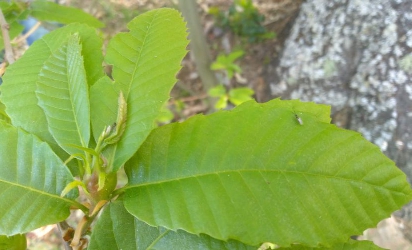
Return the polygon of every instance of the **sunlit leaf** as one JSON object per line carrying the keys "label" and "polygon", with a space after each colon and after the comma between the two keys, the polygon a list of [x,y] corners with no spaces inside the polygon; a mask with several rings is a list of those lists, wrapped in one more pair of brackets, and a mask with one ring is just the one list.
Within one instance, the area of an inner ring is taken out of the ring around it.
{"label": "sunlit leaf", "polygon": [[62,159],[66,159],[67,155],[61,150],[48,130],[47,120],[43,111],[38,105],[38,100],[35,93],[37,87],[36,83],[41,69],[46,60],[50,57],[53,52],[63,45],[72,34],[78,33],[80,37],[82,45],[82,53],[84,60],[84,66],[86,70],[88,84],[91,85],[103,76],[103,70],[101,66],[103,56],[101,52],[102,41],[101,37],[97,35],[95,30],[85,25],[76,24],[72,24],[56,30],[44,36],[39,40],[34,43],[30,47],[20,59],[8,67],[3,79],[2,89],[0,98],[6,107],[6,111],[14,125],[38,136],[40,139],[49,143]]}
{"label": "sunlit leaf", "polygon": [[209,236],[203,234],[199,235],[193,235],[181,230],[173,231],[160,227],[153,227],[139,220],[126,211],[121,201],[116,201],[107,205],[95,226],[92,234],[90,243],[89,250],[97,249],[120,249],[127,250],[150,249],[173,249],[186,250],[193,249],[202,250],[213,249],[226,250],[232,249],[240,250],[245,249],[256,250],[257,247],[248,246],[237,241],[232,240],[227,242],[214,239]]}
{"label": "sunlit leaf", "polygon": [[100,91],[97,86],[91,89],[91,97],[96,99],[92,101],[92,116],[99,116],[109,119],[104,121],[100,118],[97,122],[92,119],[93,133],[95,137],[101,133],[104,127],[113,124],[115,116],[112,112],[105,112],[102,116],[97,112],[104,106],[110,106],[117,101],[118,91],[122,91],[127,100],[128,110],[126,129],[121,139],[114,150],[114,171],[121,167],[136,151],[154,127],[156,119],[162,106],[169,98],[169,93],[176,81],[175,75],[181,67],[180,63],[186,53],[187,39],[186,27],[181,16],[176,10],[164,8],[146,12],[133,20],[128,24],[129,32],[117,34],[110,42],[107,50],[106,61],[113,66],[113,76],[116,86],[109,86],[107,80],[100,82],[102,88],[108,89],[112,88],[113,94],[106,93],[100,96],[92,91]]}
{"label": "sunlit leaf", "polygon": [[64,164],[53,152],[47,143],[41,141],[36,137],[0,121],[0,223],[0,235],[13,235],[28,232],[42,226],[59,222],[68,217],[69,211],[71,205],[76,205],[76,201],[70,200],[77,196],[77,192],[74,190],[67,195],[68,198],[61,198],[60,194],[64,187],[73,180],[72,175]]}
{"label": "sunlit leaf", "polygon": [[59,145],[70,154],[82,152],[75,148],[68,145],[73,144],[79,146],[87,147],[90,139],[90,109],[87,80],[81,53],[82,47],[80,43],[78,34],[74,34],[55,52],[46,60],[41,70],[37,84],[37,88],[36,95],[39,101],[39,105],[44,111],[48,124],[49,130]]}
{"label": "sunlit leaf", "polygon": [[241,88],[239,88],[231,89],[229,92],[229,99],[232,103],[236,105],[240,105],[242,103],[253,99],[252,96],[254,93],[254,91],[252,89],[245,87]]}
{"label": "sunlit leaf", "polygon": [[294,101],[274,100],[263,105],[250,100],[231,111],[220,112],[207,116],[196,116],[184,122],[166,125],[154,130],[136,154],[126,165],[129,180],[124,199],[126,209],[141,220],[151,225],[159,225],[173,230],[182,229],[194,234],[204,233],[221,240],[235,239],[251,245],[267,242],[272,242],[281,246],[288,246],[294,242],[310,246],[324,245],[329,246],[338,242],[344,242],[352,235],[360,234],[367,228],[371,227],[412,199],[412,192],[404,174],[374,145],[368,142],[358,133],[341,129],[324,121],[329,115],[324,106]]}

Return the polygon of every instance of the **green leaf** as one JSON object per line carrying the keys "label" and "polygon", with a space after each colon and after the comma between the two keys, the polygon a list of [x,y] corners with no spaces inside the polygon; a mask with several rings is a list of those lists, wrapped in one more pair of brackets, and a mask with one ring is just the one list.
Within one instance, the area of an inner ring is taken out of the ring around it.
{"label": "green leaf", "polygon": [[172,113],[168,107],[167,103],[164,103],[167,105],[162,106],[161,110],[160,110],[159,114],[156,119],[157,122],[167,124],[165,123],[169,123],[173,120],[174,116],[173,111]]}
{"label": "green leaf", "polygon": [[[118,94],[115,89],[121,90],[127,100],[128,108],[127,125],[124,133],[115,150],[114,171],[120,168],[136,151],[154,127],[156,119],[163,105],[169,98],[169,93],[176,81],[175,75],[181,67],[180,63],[186,53],[187,39],[186,27],[181,16],[176,10],[164,8],[146,12],[133,20],[127,25],[131,32],[117,34],[110,42],[107,50],[106,61],[113,66],[113,77],[115,81],[114,93],[102,95],[99,101],[92,101],[92,103],[104,103],[108,106],[117,102]],[[93,135],[100,134],[104,127],[116,121],[112,118],[103,122],[99,121],[93,123]],[[116,92],[116,100],[104,98],[114,98]],[[95,112],[94,105],[91,112]],[[110,112],[104,112],[105,116]],[[94,115],[101,116],[96,113]]]}
{"label": "green leaf", "polygon": [[226,95],[226,90],[224,86],[222,85],[218,85],[214,87],[210,89],[209,88],[208,94],[213,97],[221,97]]}
{"label": "green leaf", "polygon": [[217,110],[226,108],[228,103],[228,96],[226,95],[222,96],[216,101],[216,102],[214,106]]}
{"label": "green leaf", "polygon": [[239,105],[244,102],[251,100],[253,100],[252,96],[254,93],[255,92],[251,89],[247,87],[242,87],[244,88],[239,88],[231,89],[229,92],[229,101],[236,105]]}
{"label": "green leaf", "polygon": [[61,5],[51,2],[47,1],[42,1],[38,0],[31,3],[30,6],[31,11],[31,15],[41,21],[54,21],[65,24],[76,23],[83,23],[93,27],[98,28],[104,27],[104,24],[90,14],[86,13],[80,9],[75,8]]}
{"label": "green leaf", "polygon": [[27,248],[27,243],[25,235],[19,234],[8,237],[9,236],[1,235],[0,236],[0,249],[5,250],[26,250]]}
{"label": "green leaf", "polygon": [[5,107],[3,103],[0,102],[0,120],[2,120],[8,123],[10,123],[10,118],[8,116],[5,111]]}
{"label": "green leaf", "polygon": [[292,245],[292,247],[278,248],[276,249],[283,250],[289,250],[287,249],[294,250],[324,250],[328,249],[339,250],[380,250],[384,249],[377,246],[374,243],[370,241],[361,241],[349,240],[348,242],[335,244],[330,247],[309,247],[298,245]]}
{"label": "green leaf", "polygon": [[[344,130],[323,121],[329,116],[324,106],[296,101],[282,101],[277,99],[261,105],[252,101],[244,103],[233,110],[220,112],[207,116],[196,116],[182,123],[175,123],[155,129],[132,159],[125,165],[129,181],[125,191],[124,203],[127,210],[141,220],[153,226],[158,225],[174,230],[181,229],[194,234],[204,233],[221,240],[235,239],[251,246],[264,242],[272,242],[280,246],[288,246],[293,243],[300,243],[308,246],[329,245],[339,242],[344,242],[352,235],[357,235],[367,228],[375,226],[378,222],[411,200],[412,192],[404,174],[374,145],[365,140],[359,133]],[[298,122],[297,114],[303,123]]]}
{"label": "green leaf", "polygon": [[232,62],[232,63],[236,60],[244,55],[244,51],[242,50],[236,50],[238,51],[234,51],[227,55],[227,60],[228,62]]}
{"label": "green leaf", "polygon": [[0,123],[0,166],[0,235],[13,235],[28,232],[42,226],[59,222],[67,218],[70,212],[70,206],[78,204],[72,200],[77,196],[77,192],[71,191],[65,198],[61,198],[60,194],[66,185],[74,180],[71,174],[67,168],[46,143],[41,141],[36,137],[21,130],[1,122]]}
{"label": "green leaf", "polygon": [[94,227],[88,250],[101,249],[120,249],[127,250],[150,249],[178,249],[182,250],[187,249],[229,249],[234,249],[238,250],[243,249],[256,249],[257,247],[248,246],[236,241],[231,240],[227,242],[214,239],[204,234],[198,235],[190,234],[182,230],[173,231],[160,227],[152,227],[134,217],[125,209],[122,201],[116,201],[109,204],[105,209]]}
{"label": "green leaf", "polygon": [[90,88],[90,95],[91,117],[93,136],[97,140],[102,132],[105,126],[112,125],[116,121],[117,113],[118,97],[120,93],[119,86],[113,82],[108,76],[104,76],[98,81]]}
{"label": "green leaf", "polygon": [[90,139],[90,109],[87,80],[81,53],[82,47],[80,43],[78,34],[74,34],[55,52],[46,60],[41,70],[37,84],[37,89],[36,94],[39,101],[39,105],[44,111],[48,124],[49,130],[59,145],[69,154],[73,154],[81,152],[76,148],[68,146],[68,144],[73,144],[79,146],[87,147]]}
{"label": "green leaf", "polygon": [[49,143],[62,159],[68,158],[66,154],[62,151],[49,132],[46,117],[43,111],[38,105],[38,100],[35,93],[37,86],[36,82],[41,69],[46,60],[60,47],[67,41],[68,37],[77,32],[79,34],[83,48],[82,53],[84,60],[84,65],[86,69],[88,84],[91,85],[103,76],[103,70],[101,66],[103,57],[101,53],[102,39],[96,33],[95,29],[89,27],[81,24],[72,24],[56,30],[44,36],[30,47],[20,59],[8,67],[3,79],[1,95],[1,101],[6,105],[6,111],[14,125],[23,129],[39,137],[40,139]]}

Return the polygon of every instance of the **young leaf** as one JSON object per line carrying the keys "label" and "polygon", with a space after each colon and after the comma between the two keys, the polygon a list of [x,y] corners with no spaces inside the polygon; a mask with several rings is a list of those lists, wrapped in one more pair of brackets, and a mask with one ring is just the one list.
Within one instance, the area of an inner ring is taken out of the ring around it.
{"label": "young leaf", "polygon": [[226,95],[226,91],[225,87],[221,84],[219,85],[218,85],[210,89],[209,88],[208,94],[213,97],[221,97]]}
{"label": "young leaf", "polygon": [[255,92],[251,89],[247,87],[239,88],[231,89],[229,92],[229,99],[232,103],[236,105],[240,105],[242,103],[253,99],[252,96],[254,93]]}
{"label": "young leaf", "polygon": [[67,168],[46,143],[41,141],[36,137],[21,130],[6,124],[7,123],[0,122],[0,224],[0,235],[11,235],[28,232],[42,226],[58,222],[63,220],[69,216],[69,210],[71,205],[76,205],[76,201],[70,200],[77,196],[77,192],[71,191],[65,198],[61,198],[60,194],[66,185],[73,181],[73,177]]}
{"label": "young leaf", "polygon": [[80,151],[76,148],[67,145],[72,144],[79,146],[87,147],[90,139],[90,109],[87,80],[81,53],[82,47],[80,43],[78,34],[77,33],[69,37],[68,41],[64,44],[46,60],[41,70],[37,84],[37,88],[36,95],[39,101],[39,105],[43,110],[46,116],[48,123],[49,130],[57,142],[64,150],[70,154],[74,154]]}
{"label": "young leaf", "polygon": [[98,28],[104,27],[104,24],[90,14],[86,13],[79,9],[71,7],[65,6],[60,5],[52,2],[46,1],[42,1],[38,0],[31,3],[30,6],[31,11],[31,15],[41,21],[55,21],[63,24],[78,23],[83,23],[93,27]]}
{"label": "young leaf", "polygon": [[[65,42],[69,36],[77,32],[80,37],[82,45],[82,53],[86,70],[88,84],[91,85],[103,76],[103,70],[101,66],[103,57],[101,53],[102,39],[97,35],[95,30],[85,25],[77,24],[72,24],[56,30],[46,35],[32,45],[19,60],[9,66],[3,78],[1,97],[1,101],[6,105],[6,111],[14,125],[23,129],[37,136],[42,140],[48,142],[56,152],[60,149],[48,130],[47,120],[43,111],[38,105],[38,100],[35,93],[37,78],[44,63],[51,55],[56,50]],[[68,155],[60,151],[59,155],[62,159],[66,159]]]}
{"label": "young leaf", "polygon": [[[221,240],[235,239],[251,246],[264,242],[272,242],[280,246],[288,246],[294,243],[300,243],[308,246],[329,245],[344,241],[351,236],[359,234],[367,228],[373,226],[412,199],[412,192],[404,174],[374,145],[368,142],[358,133],[341,129],[324,122],[326,114],[319,113],[325,108],[312,104],[275,100],[264,104],[258,104],[253,101],[246,102],[229,112],[220,112],[207,116],[196,116],[182,123],[171,124],[155,129],[136,154],[126,165],[129,183],[125,191],[124,203],[127,210],[141,220],[151,225],[159,225],[173,230],[182,229],[194,234],[204,233]],[[296,119],[297,113],[302,121],[302,126]]]}
{"label": "young leaf", "polygon": [[119,86],[112,81],[108,76],[104,76],[95,83],[90,89],[91,120],[92,124],[93,136],[97,140],[105,127],[113,124],[116,120],[118,108],[118,98],[120,93]]}
{"label": "young leaf", "polygon": [[[155,122],[162,106],[169,98],[169,93],[176,80],[175,75],[181,67],[180,63],[186,53],[187,39],[186,27],[179,13],[175,10],[165,8],[146,12],[133,20],[127,25],[131,32],[117,34],[110,42],[107,50],[106,61],[113,66],[113,77],[115,81],[116,89],[122,91],[127,101],[128,111],[126,129],[121,139],[116,146],[114,162],[114,170],[116,170],[132,156],[155,126]],[[112,124],[115,120],[111,119],[103,122],[99,121],[93,123],[94,135],[101,133],[104,127]],[[117,103],[118,93],[116,93],[116,100],[105,99],[109,94],[98,97],[97,101],[91,103]],[[94,106],[91,111],[94,112]]]}
{"label": "young leaf", "polygon": [[109,249],[122,249],[127,250],[150,249],[197,249],[201,250],[214,249],[228,249],[238,250],[245,249],[256,250],[257,247],[248,246],[237,241],[231,240],[227,242],[214,239],[209,236],[203,234],[197,235],[190,234],[182,230],[173,231],[160,227],[152,227],[132,216],[124,207],[123,202],[118,200],[109,204],[104,210],[101,216],[94,227],[88,250]]}
{"label": "young leaf", "polygon": [[27,243],[25,235],[19,234],[8,237],[9,236],[1,235],[0,236],[0,249],[9,250],[26,250],[27,248]]}

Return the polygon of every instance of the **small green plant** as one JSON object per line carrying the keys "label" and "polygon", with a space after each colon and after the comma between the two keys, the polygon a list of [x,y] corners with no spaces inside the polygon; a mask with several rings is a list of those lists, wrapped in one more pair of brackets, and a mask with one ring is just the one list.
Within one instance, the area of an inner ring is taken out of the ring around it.
{"label": "small green plant", "polygon": [[236,106],[240,105],[244,102],[251,100],[253,100],[253,96],[254,92],[253,90],[247,87],[245,87],[230,89],[228,93],[223,85],[219,85],[209,90],[208,93],[211,97],[216,97],[219,99],[218,100],[215,104],[215,108],[218,109],[223,109],[227,107],[229,101]]}
{"label": "small green plant", "polygon": [[157,122],[161,124],[165,124],[169,123],[173,120],[174,116],[174,115],[170,110],[168,107],[167,103],[164,105],[163,105],[159,112],[159,114],[156,120],[157,120]]}
{"label": "small green plant", "polygon": [[[67,242],[66,248],[89,249],[263,249],[277,245],[281,249],[380,249],[369,242],[351,241],[350,237],[361,233],[411,200],[412,192],[404,174],[374,145],[355,132],[341,129],[330,123],[330,106],[295,101],[283,101],[278,99],[261,104],[249,100],[230,111],[219,111],[211,115],[198,115],[184,121],[157,127],[156,120],[173,86],[188,44],[185,24],[177,10],[161,9],[143,13],[128,24],[129,31],[116,35],[110,40],[105,57],[101,54],[102,40],[95,29],[83,24],[71,24],[53,31],[34,43],[21,58],[7,68],[1,88],[0,99],[10,120],[0,120],[0,236],[0,246],[19,248],[24,240],[24,234],[41,226],[56,223],[63,225],[72,211],[81,211],[84,217],[63,237]],[[117,173],[124,167],[129,182],[123,186],[117,186]],[[102,66],[103,62],[113,65],[112,79],[105,75]]]}
{"label": "small green plant", "polygon": [[235,0],[233,4],[230,7],[228,13],[223,13],[216,7],[210,9],[209,13],[215,16],[218,24],[219,25],[226,28],[230,28],[236,35],[247,38],[249,42],[257,42],[268,38],[272,38],[276,35],[272,32],[268,32],[262,24],[264,20],[264,16],[259,13],[257,9],[253,4],[252,0]]}
{"label": "small green plant", "polygon": [[235,73],[240,73],[243,71],[242,70],[239,65],[238,65],[234,62],[245,54],[243,50],[238,50],[226,55],[222,54],[218,55],[217,59],[211,64],[211,69],[214,70],[224,70],[228,79],[232,79]]}

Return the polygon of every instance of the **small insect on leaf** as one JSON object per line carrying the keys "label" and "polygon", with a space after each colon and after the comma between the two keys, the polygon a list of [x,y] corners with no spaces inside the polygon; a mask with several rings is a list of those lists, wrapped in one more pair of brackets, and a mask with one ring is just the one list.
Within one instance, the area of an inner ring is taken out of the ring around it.
{"label": "small insect on leaf", "polygon": [[298,117],[298,115],[292,107],[292,111],[295,117],[295,118],[300,125],[303,125],[303,121],[299,115]]}
{"label": "small insect on leaf", "polygon": [[295,113],[295,117],[299,124],[302,125],[303,125],[303,121],[302,121],[301,117],[300,117],[296,114]]}

